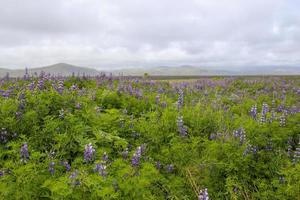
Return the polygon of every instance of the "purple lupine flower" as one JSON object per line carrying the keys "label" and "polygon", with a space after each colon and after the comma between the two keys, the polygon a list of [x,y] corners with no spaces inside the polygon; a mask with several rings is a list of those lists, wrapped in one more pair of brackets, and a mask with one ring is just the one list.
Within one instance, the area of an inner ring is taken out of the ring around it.
{"label": "purple lupine flower", "polygon": [[181,116],[179,116],[177,120],[177,122],[178,130],[181,136],[183,137],[187,136],[188,132],[187,134],[187,128],[188,127],[184,126],[183,117]]}
{"label": "purple lupine flower", "polygon": [[158,162],[157,160],[156,165],[156,167],[159,171],[162,167],[162,166],[159,160]]}
{"label": "purple lupine flower", "polygon": [[160,87],[161,88],[158,88],[157,92],[160,94],[164,93],[164,88]]}
{"label": "purple lupine flower", "polygon": [[256,155],[259,149],[257,148],[259,147],[253,146],[250,144],[249,143],[243,153],[243,157],[247,156],[249,153],[252,153],[254,157]]}
{"label": "purple lupine flower", "polygon": [[54,166],[55,166],[55,162],[50,162],[48,170],[51,174],[52,175],[54,175],[55,171]]}
{"label": "purple lupine flower", "polygon": [[266,121],[266,116],[269,111],[269,107],[268,104],[264,103],[263,103],[262,107],[261,116],[260,122],[263,123],[267,122]]}
{"label": "purple lupine flower", "polygon": [[257,106],[255,105],[254,104],[251,108],[250,112],[250,116],[254,119],[256,119],[257,115]]}
{"label": "purple lupine flower", "polygon": [[132,166],[138,166],[139,165],[140,157],[141,156],[138,156],[135,152],[132,157],[131,162]]}
{"label": "purple lupine flower", "polygon": [[65,81],[61,80],[58,82],[58,86],[57,89],[58,93],[62,94],[64,89],[64,82]]}
{"label": "purple lupine flower", "polygon": [[26,94],[22,93],[18,96],[18,100],[20,100],[20,101],[25,99],[25,95]]}
{"label": "purple lupine flower", "polygon": [[284,109],[284,105],[279,105],[277,109],[277,112],[282,112]]}
{"label": "purple lupine flower", "polygon": [[57,90],[56,84],[54,83],[51,84],[53,89],[56,90]]}
{"label": "purple lupine flower", "polygon": [[238,192],[238,188],[235,186],[233,190],[234,193],[237,193]]}
{"label": "purple lupine flower", "polygon": [[70,89],[73,91],[76,90],[78,90],[78,86],[75,84],[73,85],[72,85]]}
{"label": "purple lupine flower", "polygon": [[131,84],[129,84],[128,87],[129,93],[131,97],[133,94],[133,89]]}
{"label": "purple lupine flower", "polygon": [[245,141],[246,138],[245,131],[243,128],[239,128],[239,129],[234,131],[233,135],[235,138],[239,138],[240,142],[240,145],[242,145]]}
{"label": "purple lupine flower", "polygon": [[166,108],[167,107],[167,103],[165,101],[161,103],[162,108]]}
{"label": "purple lupine flower", "polygon": [[212,133],[211,135],[210,133],[209,140],[214,140],[218,137],[217,136],[215,133]]}
{"label": "purple lupine flower", "polygon": [[134,126],[133,121],[133,115],[130,116],[130,122],[129,127],[131,130]]}
{"label": "purple lupine flower", "polygon": [[209,200],[209,197],[207,188],[205,188],[204,191],[202,190],[201,189],[198,197],[198,200]]}
{"label": "purple lupine flower", "polygon": [[262,113],[261,114],[260,123],[262,123],[262,124],[266,122],[266,115]]}
{"label": "purple lupine flower", "polygon": [[77,109],[81,109],[81,104],[80,103],[76,103],[75,108]]}
{"label": "purple lupine flower", "polygon": [[80,185],[80,182],[77,178],[78,174],[78,170],[76,170],[72,173],[71,174],[69,177],[69,179],[73,180],[72,181],[72,185],[75,186]]}
{"label": "purple lupine flower", "polygon": [[89,144],[85,145],[84,158],[85,162],[90,162],[92,161],[94,156],[95,150],[90,142]]}
{"label": "purple lupine flower", "polygon": [[287,153],[289,157],[292,157],[293,153],[292,151],[292,147],[290,146],[288,146]]}
{"label": "purple lupine flower", "polygon": [[0,170],[0,177],[3,177],[4,175],[4,171]]}
{"label": "purple lupine flower", "polygon": [[300,112],[300,108],[298,108],[295,106],[293,106],[290,111],[290,114],[293,115]]}
{"label": "purple lupine flower", "polygon": [[5,128],[2,128],[1,132],[0,133],[0,143],[3,143],[4,144],[8,142],[8,134]]}
{"label": "purple lupine flower", "polygon": [[141,99],[143,96],[143,94],[141,90],[140,89],[136,89],[135,94],[135,96],[139,99]]}
{"label": "purple lupine flower", "polygon": [[26,163],[29,158],[28,148],[27,143],[25,143],[21,146],[20,153],[21,161]]}
{"label": "purple lupine flower", "polygon": [[300,161],[300,137],[299,140],[298,147],[296,147],[296,149],[294,153],[293,163],[295,164],[296,163]]}
{"label": "purple lupine flower", "polygon": [[145,150],[146,146],[147,145],[143,144],[138,147],[137,148],[135,152],[132,157],[131,162],[132,166],[138,166],[140,161],[140,159]]}
{"label": "purple lupine flower", "polygon": [[136,153],[140,158],[143,153],[144,153],[146,146],[145,144],[142,144],[137,148]]}
{"label": "purple lupine flower", "polygon": [[24,101],[21,101],[19,105],[19,110],[24,110],[25,109],[25,105]]}
{"label": "purple lupine flower", "polygon": [[16,118],[16,119],[20,119],[22,115],[22,112],[17,111],[15,114]]}
{"label": "purple lupine flower", "polygon": [[70,164],[66,161],[62,162],[61,161],[61,165],[65,167],[66,171],[70,171],[71,169],[71,168]]}
{"label": "purple lupine flower", "polygon": [[107,175],[106,166],[104,164],[100,163],[98,164],[96,164],[96,166],[94,170],[94,171],[99,173],[99,175],[102,175],[100,176],[105,177]]}
{"label": "purple lupine flower", "polygon": [[78,174],[78,170],[75,170],[69,177],[70,179],[74,179],[77,178]]}
{"label": "purple lupine flower", "polygon": [[172,173],[174,169],[174,165],[173,164],[169,164],[166,166],[167,172]]}
{"label": "purple lupine flower", "polygon": [[10,90],[6,90],[8,91],[4,91],[2,94],[3,97],[8,98],[10,95]]}
{"label": "purple lupine flower", "polygon": [[39,79],[37,85],[38,89],[40,90],[44,89],[44,80],[43,79]]}
{"label": "purple lupine flower", "polygon": [[282,127],[286,126],[286,116],[284,113],[280,116],[279,121],[280,127]]}
{"label": "purple lupine flower", "polygon": [[104,161],[108,161],[108,156],[106,152],[105,151],[102,157],[103,162]]}
{"label": "purple lupine flower", "polygon": [[179,94],[177,104],[178,111],[179,110],[183,107],[184,103],[184,93],[182,89],[180,89],[178,93]]}

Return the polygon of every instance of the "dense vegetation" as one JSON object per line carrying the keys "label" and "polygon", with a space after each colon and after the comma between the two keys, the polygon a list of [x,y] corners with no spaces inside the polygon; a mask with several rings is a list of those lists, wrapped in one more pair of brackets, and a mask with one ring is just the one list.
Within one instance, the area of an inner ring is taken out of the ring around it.
{"label": "dense vegetation", "polygon": [[300,86],[299,77],[237,78],[206,78],[184,81],[153,81],[146,79],[133,79],[122,77],[99,76],[95,78],[81,77],[52,77],[41,73],[40,77],[27,77],[17,80],[5,80],[1,81],[0,115],[0,199],[163,199],[209,199],[235,199],[289,199],[293,200],[300,199]]}

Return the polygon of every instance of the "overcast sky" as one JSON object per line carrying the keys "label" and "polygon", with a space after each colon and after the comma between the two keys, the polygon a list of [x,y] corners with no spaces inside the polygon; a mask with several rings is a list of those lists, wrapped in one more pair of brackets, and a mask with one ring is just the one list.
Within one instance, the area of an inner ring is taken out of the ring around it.
{"label": "overcast sky", "polygon": [[62,62],[83,66],[94,67],[98,69],[142,66],[179,65],[215,66],[226,69],[247,66],[272,65],[285,65],[300,66],[300,0],[294,0],[0,0],[0,66],[12,68],[37,67]]}

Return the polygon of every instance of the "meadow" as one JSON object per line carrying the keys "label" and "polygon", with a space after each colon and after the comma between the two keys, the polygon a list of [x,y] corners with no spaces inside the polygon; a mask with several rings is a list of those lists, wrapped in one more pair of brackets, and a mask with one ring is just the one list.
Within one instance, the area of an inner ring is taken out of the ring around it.
{"label": "meadow", "polygon": [[171,80],[172,77],[155,78],[145,77],[116,77],[105,75],[94,77],[55,77],[42,73],[38,76],[15,79],[3,79],[0,84],[0,199],[119,199],[151,199],[155,200],[164,199],[196,199],[200,200],[221,199],[274,200],[278,199],[295,200],[300,199],[300,76],[254,77],[199,77]]}

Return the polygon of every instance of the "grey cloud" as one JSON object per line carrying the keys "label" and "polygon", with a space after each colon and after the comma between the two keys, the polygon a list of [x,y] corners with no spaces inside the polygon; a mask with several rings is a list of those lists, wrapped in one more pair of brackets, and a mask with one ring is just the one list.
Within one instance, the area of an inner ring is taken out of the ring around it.
{"label": "grey cloud", "polygon": [[16,67],[45,65],[58,62],[67,62],[78,65],[98,67],[152,66],[159,65],[174,65],[189,64],[226,67],[235,67],[249,65],[290,65],[299,66],[300,48],[300,15],[296,8],[300,8],[300,4],[295,0],[248,0],[231,0],[221,1],[191,0],[187,1],[171,0],[160,1],[156,0],[71,0],[67,1],[53,0],[1,0],[0,5],[0,66],[7,67]]}

